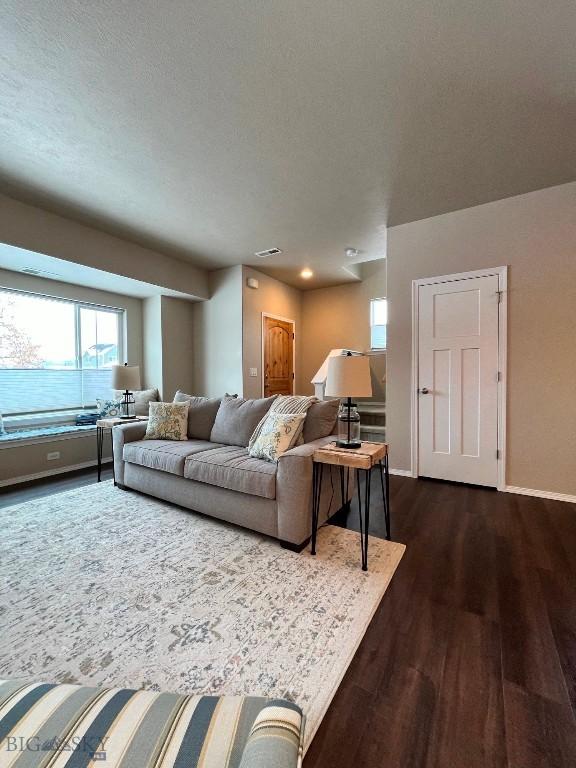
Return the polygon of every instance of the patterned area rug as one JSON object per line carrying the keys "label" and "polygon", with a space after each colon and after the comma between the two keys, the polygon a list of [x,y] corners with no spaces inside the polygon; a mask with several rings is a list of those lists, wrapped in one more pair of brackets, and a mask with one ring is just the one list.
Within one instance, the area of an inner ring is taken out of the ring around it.
{"label": "patterned area rug", "polygon": [[106,482],[0,510],[0,677],[154,689],[186,693],[249,694],[289,698],[302,706],[307,717],[307,746],[312,739],[404,552],[404,545],[370,538],[369,572],[361,572],[359,534],[329,525],[320,530],[317,557],[285,551],[273,540],[113,486]]}

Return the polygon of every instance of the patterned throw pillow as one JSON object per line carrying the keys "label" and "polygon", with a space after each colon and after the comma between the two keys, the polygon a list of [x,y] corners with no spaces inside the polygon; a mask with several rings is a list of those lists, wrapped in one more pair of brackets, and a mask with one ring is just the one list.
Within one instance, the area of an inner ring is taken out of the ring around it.
{"label": "patterned throw pillow", "polygon": [[274,412],[269,412],[264,422],[259,425],[260,430],[257,437],[249,449],[249,456],[272,462],[277,462],[280,456],[293,447],[302,431],[306,413],[289,414]]}
{"label": "patterned throw pillow", "polygon": [[[316,397],[312,396],[291,396],[279,395],[273,402],[268,412],[262,419],[254,431],[250,439],[248,448],[251,448],[258,438],[262,427],[266,420],[268,413],[274,412],[288,414],[304,413],[307,417],[308,410],[314,403],[318,402]],[[304,443],[303,430],[300,431],[294,445],[300,445]]]}
{"label": "patterned throw pillow", "polygon": [[144,439],[171,440],[187,440],[188,411],[188,403],[176,403],[150,402],[149,418]]}
{"label": "patterned throw pillow", "polygon": [[121,416],[121,400],[103,400],[97,399],[96,403],[99,411],[99,417],[103,419],[106,418],[113,418]]}

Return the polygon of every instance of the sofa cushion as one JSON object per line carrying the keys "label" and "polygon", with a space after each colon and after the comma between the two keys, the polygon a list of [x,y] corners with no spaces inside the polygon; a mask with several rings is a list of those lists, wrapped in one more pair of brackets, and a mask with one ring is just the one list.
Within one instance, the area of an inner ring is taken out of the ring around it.
{"label": "sofa cushion", "polygon": [[174,397],[174,403],[180,403],[187,402],[189,406],[188,413],[188,437],[193,439],[209,440],[218,410],[221,402],[221,398],[209,399],[205,397],[188,395],[178,390]]}
{"label": "sofa cushion", "polygon": [[[135,391],[133,393],[135,401],[134,406],[134,412],[136,416],[147,416],[149,413],[149,406],[150,402],[156,402],[160,400],[158,389],[154,388],[145,390]],[[124,394],[123,390],[113,390],[114,396],[116,400],[121,401]]]}
{"label": "sofa cushion", "polygon": [[312,404],[308,410],[303,430],[304,443],[309,443],[332,434],[336,424],[340,403],[340,399],[320,401]]}
{"label": "sofa cushion", "polygon": [[224,488],[265,498],[274,499],[276,495],[276,477],[277,465],[260,459],[250,457],[246,448],[233,446],[223,446],[190,456],[185,460],[184,473],[185,478]]}
{"label": "sofa cushion", "polygon": [[260,765],[278,768],[296,768],[300,764],[303,730],[303,717],[301,708],[289,701],[246,696],[189,695],[146,690],[107,688],[11,680],[0,683],[0,734],[12,734],[19,747],[4,739],[0,747],[0,764],[85,766],[98,764],[120,766],[124,768],[152,768],[159,765],[184,766],[217,766],[221,768],[255,768]]}
{"label": "sofa cushion", "polygon": [[124,461],[182,476],[184,472],[185,459],[191,455],[217,447],[214,443],[198,440],[175,441],[153,440],[148,439],[131,442],[124,445],[123,454]]}
{"label": "sofa cushion", "polygon": [[220,405],[210,437],[211,441],[228,445],[233,445],[247,447],[251,436],[261,420],[265,416],[276,396],[266,398],[250,399],[224,397]]}

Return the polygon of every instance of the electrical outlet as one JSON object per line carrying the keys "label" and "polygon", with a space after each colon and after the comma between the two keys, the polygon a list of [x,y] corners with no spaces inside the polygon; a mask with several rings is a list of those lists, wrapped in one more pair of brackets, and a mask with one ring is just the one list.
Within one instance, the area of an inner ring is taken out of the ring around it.
{"label": "electrical outlet", "polygon": [[48,461],[51,461],[60,459],[60,451],[57,451],[53,452],[47,453],[47,457],[46,457]]}
{"label": "electrical outlet", "polygon": [[257,369],[258,368],[250,368],[249,371],[249,375],[252,377],[257,377],[258,374]]}

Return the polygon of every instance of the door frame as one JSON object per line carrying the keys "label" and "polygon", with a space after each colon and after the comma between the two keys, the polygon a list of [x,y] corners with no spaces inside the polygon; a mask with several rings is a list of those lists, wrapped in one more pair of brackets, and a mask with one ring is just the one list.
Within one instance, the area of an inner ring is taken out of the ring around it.
{"label": "door frame", "polygon": [[417,479],[419,470],[419,427],[418,420],[419,342],[418,333],[419,313],[418,308],[419,288],[423,286],[489,276],[497,276],[500,296],[498,308],[498,369],[499,375],[497,393],[497,448],[498,453],[497,464],[497,490],[502,491],[506,489],[506,433],[507,379],[507,325],[508,303],[508,266],[497,267],[414,280],[412,282],[412,352],[411,375],[411,476]]}
{"label": "door frame", "polygon": [[275,314],[266,312],[262,312],[261,323],[261,391],[262,397],[264,397],[265,387],[265,367],[264,363],[265,349],[265,319],[268,318],[282,321],[292,325],[293,341],[292,347],[293,367],[294,376],[292,382],[292,395],[295,395],[296,371],[296,324],[294,320]]}

